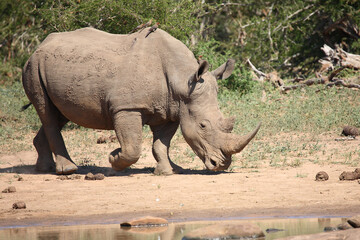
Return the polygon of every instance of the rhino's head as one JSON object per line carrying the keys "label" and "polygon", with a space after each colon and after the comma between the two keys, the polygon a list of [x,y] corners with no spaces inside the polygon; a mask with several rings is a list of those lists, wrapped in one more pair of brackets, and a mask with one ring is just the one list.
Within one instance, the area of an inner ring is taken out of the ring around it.
{"label": "rhino's head", "polygon": [[231,165],[231,155],[240,152],[251,140],[255,136],[259,129],[261,124],[252,132],[244,136],[239,136],[235,134],[231,133],[235,119],[233,118],[225,119],[219,109],[217,98],[218,89],[217,80],[226,78],[230,76],[234,68],[235,63],[234,60],[229,60],[213,72],[207,72],[209,65],[206,61],[201,61],[197,71],[190,78],[188,82],[188,92],[181,105],[180,120],[182,132],[187,142],[204,163],[207,169],[214,171],[225,170]]}

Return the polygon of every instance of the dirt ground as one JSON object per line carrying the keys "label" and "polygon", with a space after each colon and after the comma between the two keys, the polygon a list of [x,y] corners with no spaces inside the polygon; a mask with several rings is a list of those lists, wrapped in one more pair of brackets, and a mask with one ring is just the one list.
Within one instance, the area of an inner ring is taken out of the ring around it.
{"label": "dirt ground", "polygon": [[[254,217],[258,218],[296,216],[350,216],[360,214],[360,184],[356,181],[339,181],[339,175],[344,171],[354,171],[358,163],[359,155],[353,156],[350,165],[344,154],[351,149],[359,150],[360,140],[344,141],[333,141],[338,135],[326,134],[316,140],[317,144],[322,144],[322,149],[309,153],[304,161],[293,164],[273,165],[272,155],[267,155],[254,165],[244,164],[247,157],[251,155],[254,148],[249,145],[247,152],[236,155],[237,163],[228,172],[212,173],[205,170],[202,161],[190,154],[182,154],[188,151],[185,143],[179,138],[171,155],[183,156],[185,160],[176,162],[186,169],[184,173],[170,176],[156,176],[152,174],[155,163],[151,153],[151,139],[144,139],[143,156],[132,168],[122,172],[113,172],[107,160],[107,153],[118,146],[117,143],[96,144],[96,138],[103,133],[95,131],[85,145],[68,144],[70,153],[79,166],[79,179],[61,180],[54,174],[38,174],[34,169],[36,154],[35,149],[13,153],[0,154],[0,191],[10,186],[16,187],[16,193],[0,193],[0,227],[8,226],[38,224],[46,225],[59,224],[116,223],[135,217],[147,215],[163,217],[171,221],[210,219],[224,219]],[[292,141],[293,146],[303,146],[304,138],[300,136],[285,139],[280,135],[271,139],[279,145]],[[88,181],[83,179],[88,172],[105,174],[105,180]],[[326,171],[330,177],[328,181],[320,182],[315,181],[315,174],[320,171]],[[18,201],[25,201],[26,209],[12,209],[12,204]],[[302,159],[299,148],[286,156]],[[65,138],[70,139],[76,137],[76,130],[65,132]],[[330,155],[344,159],[326,161]],[[21,139],[31,145],[31,136]],[[265,139],[255,139],[255,141],[263,142],[270,141]],[[23,177],[23,181],[18,181],[19,177]],[[332,149],[337,149],[335,155]]]}

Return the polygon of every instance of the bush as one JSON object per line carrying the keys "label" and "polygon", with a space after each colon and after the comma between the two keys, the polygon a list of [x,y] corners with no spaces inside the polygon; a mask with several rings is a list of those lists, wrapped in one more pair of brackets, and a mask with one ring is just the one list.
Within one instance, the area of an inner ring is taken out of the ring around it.
{"label": "bush", "polygon": [[194,28],[198,23],[196,17],[193,13],[198,9],[197,4],[189,0],[174,1],[170,0],[155,0],[151,1],[143,0],[124,0],[120,1],[112,0],[84,0],[80,1],[67,0],[63,1],[46,1],[39,10],[40,16],[43,22],[43,27],[49,32],[55,32],[69,31],[84,27],[92,27],[115,34],[127,34],[137,26],[152,19],[156,22],[160,22],[160,27],[182,41],[187,41],[194,32]]}
{"label": "bush", "polygon": [[325,43],[332,47],[336,44],[340,45],[345,50],[356,54],[360,54],[359,34],[360,15],[358,11],[360,7],[360,1],[308,0],[269,1],[263,0],[254,1],[250,0],[244,0],[239,3],[235,1],[224,1],[206,0],[204,5],[210,12],[202,17],[205,26],[210,23],[216,26],[204,31],[202,35],[213,38],[221,43],[220,51],[224,50],[233,52],[237,59],[245,59],[250,58],[254,65],[266,73],[275,70],[280,71],[285,75],[292,75],[290,69],[295,73],[308,75],[314,72],[318,66],[318,60],[324,55],[320,48]]}
{"label": "bush", "polygon": [[[228,78],[223,80],[219,80],[220,93],[224,92],[224,90],[228,90],[235,91],[241,94],[245,94],[251,91],[255,83],[252,79],[251,73],[240,63],[236,63],[236,65],[233,74]],[[193,50],[194,53],[197,57],[208,61],[210,65],[210,70],[214,70],[221,65],[227,61],[232,55],[229,51],[223,52],[219,51],[220,47],[220,43],[213,39],[206,41],[200,41]]]}

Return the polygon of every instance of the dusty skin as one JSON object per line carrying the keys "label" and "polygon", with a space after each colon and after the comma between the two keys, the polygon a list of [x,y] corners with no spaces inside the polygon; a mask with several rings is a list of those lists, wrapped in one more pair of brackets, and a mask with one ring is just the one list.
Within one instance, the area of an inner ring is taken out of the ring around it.
{"label": "dusty skin", "polygon": [[[132,168],[122,172],[114,172],[107,158],[107,152],[119,143],[95,144],[98,136],[109,135],[109,131],[99,131],[87,130],[82,142],[78,144],[79,130],[68,130],[63,133],[66,140],[72,143],[68,147],[79,167],[78,173],[81,179],[60,180],[56,174],[40,174],[35,172],[36,151],[31,145],[32,135],[24,136],[20,143],[26,151],[11,153],[9,145],[2,146],[0,158],[0,191],[12,185],[16,187],[16,193],[0,193],[0,226],[41,224],[46,225],[60,224],[117,223],[134,217],[150,215],[165,218],[169,220],[226,219],[234,217],[249,217],[320,216],[351,216],[360,214],[360,184],[356,181],[340,181],[338,177],[344,171],[352,171],[356,168],[358,155],[354,155],[351,162],[344,157],[347,152],[357,150],[360,140],[344,141],[333,141],[339,134],[331,133],[321,135],[315,140],[294,134],[285,134],[273,137],[273,142],[282,145],[289,143],[301,146],[305,143],[309,146],[313,143],[323,146],[320,151],[310,152],[304,157],[298,157],[300,150],[288,154],[288,163],[294,161],[292,166],[284,164],[274,166],[274,160],[267,156],[263,159],[246,165],[248,154],[256,155],[251,145],[270,141],[259,137],[242,153],[235,155],[235,159],[227,172],[213,173],[206,170],[201,160],[188,153],[190,149],[180,135],[176,137],[176,141],[170,154],[177,164],[186,169],[184,173],[167,176],[157,176],[152,173],[156,165],[151,153],[151,137],[147,136],[143,142],[143,153],[140,159]],[[92,181],[83,180],[87,172],[102,173],[106,176],[104,180]],[[329,176],[329,181],[314,181],[318,171],[326,171]],[[12,203],[23,200],[26,204],[26,209],[12,210]],[[17,181],[20,176],[23,181]]]}

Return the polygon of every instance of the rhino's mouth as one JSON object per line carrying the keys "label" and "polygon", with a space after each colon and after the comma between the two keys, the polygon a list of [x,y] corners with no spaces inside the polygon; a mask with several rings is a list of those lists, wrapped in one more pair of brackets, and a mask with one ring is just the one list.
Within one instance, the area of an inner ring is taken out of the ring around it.
{"label": "rhino's mouth", "polygon": [[229,156],[225,154],[221,151],[221,154],[217,154],[213,156],[206,155],[204,163],[207,169],[213,171],[217,171],[226,170],[229,166],[231,162],[231,156]]}

